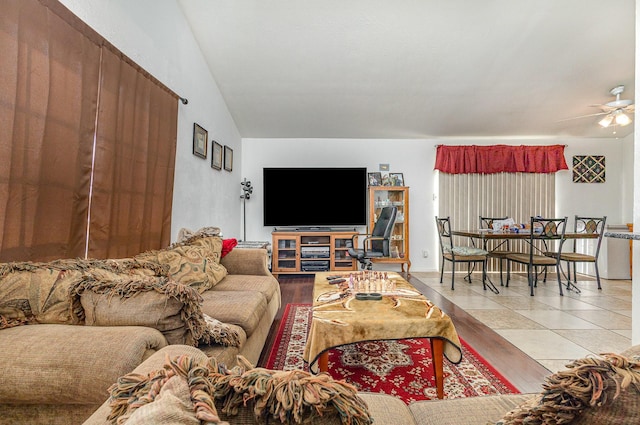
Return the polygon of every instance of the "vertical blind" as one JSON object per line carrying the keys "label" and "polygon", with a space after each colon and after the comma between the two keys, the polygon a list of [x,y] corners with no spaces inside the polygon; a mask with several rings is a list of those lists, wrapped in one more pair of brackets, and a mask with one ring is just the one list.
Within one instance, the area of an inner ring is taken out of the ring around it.
{"label": "vertical blind", "polygon": [[0,64],[0,261],[45,261],[57,258],[91,257],[104,258],[112,254],[125,255],[168,244],[170,237],[170,219],[177,124],[177,96],[126,57],[55,0],[3,0],[0,28],[0,50],[4,54]]}

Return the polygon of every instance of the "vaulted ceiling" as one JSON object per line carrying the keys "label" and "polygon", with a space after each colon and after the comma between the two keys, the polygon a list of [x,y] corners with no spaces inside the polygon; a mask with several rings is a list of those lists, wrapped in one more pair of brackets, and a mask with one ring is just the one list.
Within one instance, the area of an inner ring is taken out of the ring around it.
{"label": "vaulted ceiling", "polygon": [[566,118],[601,112],[595,105],[615,100],[608,91],[619,84],[626,86],[622,97],[635,99],[635,0],[224,0],[178,0],[243,138],[406,138],[621,137],[633,132],[633,126],[600,128],[597,116],[561,121]]}

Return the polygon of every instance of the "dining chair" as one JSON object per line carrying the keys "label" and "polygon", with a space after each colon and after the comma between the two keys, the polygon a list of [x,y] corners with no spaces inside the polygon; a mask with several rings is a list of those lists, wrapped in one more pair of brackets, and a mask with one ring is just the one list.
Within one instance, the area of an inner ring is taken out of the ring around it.
{"label": "dining chair", "polygon": [[[460,246],[456,246],[453,241],[453,237],[451,230],[450,217],[439,217],[435,217],[439,238],[442,258],[441,267],[440,283],[443,283],[443,277],[445,260],[451,262],[452,266],[452,272],[451,289],[454,290],[455,272],[456,263],[482,263],[482,275],[483,289],[487,290],[486,279],[486,271],[488,256],[489,253],[485,250],[477,247]],[[469,271],[468,276],[471,284],[471,274]]]}
{"label": "dining chair", "polygon": [[[511,250],[510,240],[508,239],[493,241],[493,245],[488,245],[489,241],[485,239],[484,242],[483,249],[488,250],[490,258],[496,258],[499,264],[500,280],[500,285],[504,287],[503,278],[503,263],[506,262],[507,286],[510,278],[510,264],[506,257],[508,254],[517,253]],[[505,220],[509,217],[493,217],[479,216],[479,229],[493,229],[493,222],[499,220]]]}
{"label": "dining chair", "polygon": [[567,264],[567,275],[568,281],[571,281],[571,265],[573,265],[573,280],[575,285],[577,281],[576,264],[580,262],[589,263],[593,263],[595,270],[598,289],[602,289],[600,279],[598,265],[598,258],[606,221],[606,216],[600,217],[588,217],[575,215],[574,229],[575,233],[596,234],[598,235],[593,254],[578,252],[578,239],[573,239],[572,252],[562,252],[559,259]]}
{"label": "dining chair", "polygon": [[[538,267],[544,267],[555,266],[558,282],[560,295],[563,296],[561,263],[560,256],[565,239],[565,233],[567,221],[567,217],[559,218],[551,218],[531,217],[530,228],[530,233],[528,241],[528,253],[516,253],[508,254],[506,258],[509,261],[526,265],[528,283],[530,290],[530,295],[534,296],[534,289],[537,285],[537,273]],[[554,256],[548,255],[555,252]]]}

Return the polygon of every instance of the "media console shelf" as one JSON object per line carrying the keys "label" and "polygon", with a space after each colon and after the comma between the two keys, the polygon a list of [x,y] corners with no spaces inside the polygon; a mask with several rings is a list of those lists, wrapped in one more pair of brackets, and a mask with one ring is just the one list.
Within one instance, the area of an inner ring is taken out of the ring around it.
{"label": "media console shelf", "polygon": [[281,231],[277,230],[272,232],[272,273],[276,276],[280,274],[308,274],[325,271],[351,271],[356,270],[356,261],[348,255],[348,249],[352,243],[352,237],[358,233],[357,231]]}

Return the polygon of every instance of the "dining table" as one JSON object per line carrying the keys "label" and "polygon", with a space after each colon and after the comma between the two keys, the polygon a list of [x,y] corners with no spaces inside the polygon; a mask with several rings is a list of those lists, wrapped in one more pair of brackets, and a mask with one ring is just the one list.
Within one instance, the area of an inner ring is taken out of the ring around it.
{"label": "dining table", "polygon": [[[470,230],[452,230],[451,233],[454,236],[468,237],[472,240],[472,244],[475,246],[475,240],[482,240],[482,248],[491,252],[491,250],[487,249],[489,240],[520,240],[529,241],[531,237],[530,229],[504,230],[482,229],[472,229]],[[564,232],[565,239],[598,239],[599,233],[578,232]],[[499,290],[487,275],[488,286],[492,292],[498,294]]]}

